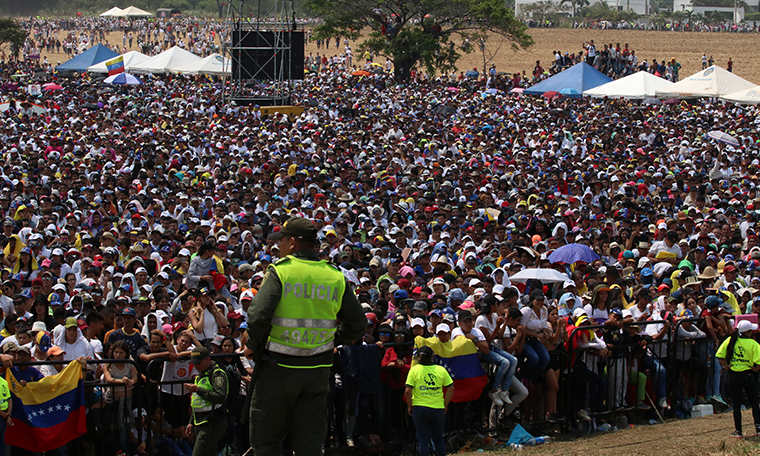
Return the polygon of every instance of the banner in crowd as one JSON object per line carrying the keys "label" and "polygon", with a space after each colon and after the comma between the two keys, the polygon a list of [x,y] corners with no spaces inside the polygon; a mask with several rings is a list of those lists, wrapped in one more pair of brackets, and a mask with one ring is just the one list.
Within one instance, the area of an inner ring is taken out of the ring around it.
{"label": "banner in crowd", "polygon": [[71,362],[61,373],[22,386],[14,376],[10,369],[6,370],[6,377],[11,393],[13,427],[6,432],[5,443],[37,453],[46,452],[59,448],[87,432],[86,423],[83,371],[81,364],[77,362]]}
{"label": "banner in crowd", "polygon": [[423,346],[432,348],[434,355],[434,362],[446,368],[453,381],[455,390],[452,402],[468,402],[476,400],[481,396],[483,389],[488,382],[487,377],[481,366],[475,343],[465,337],[459,337],[451,341],[443,343],[436,337],[426,338],[419,336],[415,338],[415,350]]}

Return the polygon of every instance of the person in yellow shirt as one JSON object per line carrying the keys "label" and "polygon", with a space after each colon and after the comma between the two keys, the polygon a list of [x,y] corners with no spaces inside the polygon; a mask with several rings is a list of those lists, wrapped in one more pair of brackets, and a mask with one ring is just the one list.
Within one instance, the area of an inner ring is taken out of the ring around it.
{"label": "person in yellow shirt", "polygon": [[4,447],[4,436],[7,429],[8,428],[13,426],[13,422],[11,418],[12,406],[11,396],[8,384],[4,377],[0,377],[0,446]]}
{"label": "person in yellow shirt", "polygon": [[408,412],[412,417],[416,430],[419,447],[419,456],[429,456],[431,438],[435,446],[436,456],[446,456],[444,437],[445,412],[454,393],[453,382],[447,370],[443,367],[433,363],[433,351],[430,347],[424,346],[418,349],[416,357],[418,363],[412,367],[407,375],[405,393],[404,397],[408,408]]}
{"label": "person in yellow shirt", "polygon": [[716,354],[722,367],[728,370],[728,385],[733,403],[733,413],[735,429],[731,436],[738,438],[742,437],[741,408],[745,392],[752,409],[756,434],[760,434],[760,407],[758,403],[758,384],[757,373],[760,369],[760,345],[751,337],[753,332],[758,329],[758,325],[742,319],[730,337],[722,343]]}

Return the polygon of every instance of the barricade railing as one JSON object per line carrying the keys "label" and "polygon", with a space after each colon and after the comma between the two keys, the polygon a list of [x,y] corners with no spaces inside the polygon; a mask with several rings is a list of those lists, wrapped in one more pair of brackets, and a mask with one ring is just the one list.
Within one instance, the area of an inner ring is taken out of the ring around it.
{"label": "barricade railing", "polygon": [[[593,347],[578,347],[579,331],[593,330],[595,337],[604,337],[603,332],[610,326],[600,325],[576,327],[569,335],[569,348],[551,352],[559,361],[559,389],[557,393],[557,411],[566,417],[566,425],[574,422],[579,409],[606,414],[609,408],[614,413],[619,405],[657,407],[662,396],[671,406],[701,392],[706,368],[697,349],[700,343],[711,344],[711,339],[686,339],[678,336],[679,328],[687,322],[698,324],[702,318],[671,320],[666,337],[648,342],[646,349],[635,343],[615,344],[617,358],[604,358]],[[136,432],[137,438],[129,442],[133,423],[139,423],[144,408],[148,423],[154,422],[156,429],[163,429],[165,421],[172,425],[166,434],[153,434],[170,453],[176,445],[190,448],[190,442],[179,433],[188,424],[190,416],[190,397],[181,384],[192,383],[189,356],[174,359],[160,358],[141,365],[131,359],[117,360],[90,360],[86,363],[99,372],[114,364],[127,364],[137,369],[138,377],[128,403],[117,390],[122,389],[126,395],[126,386],[106,382],[98,375],[87,379],[88,434],[70,445],[79,454],[109,454],[122,445],[138,446],[142,441],[143,432]],[[401,367],[393,363],[382,367],[383,354],[390,349],[398,350],[400,359],[412,354],[414,342],[386,343],[374,350],[368,346],[366,353],[374,353],[377,358],[376,378],[368,383],[360,374],[347,372],[344,358],[352,346],[337,350],[327,407],[329,425],[326,452],[354,451],[349,442],[363,449],[399,450],[414,443],[414,430],[402,399],[408,358]],[[447,417],[446,430],[449,434],[478,426],[489,417],[491,405],[485,386],[480,399],[471,403],[453,404]],[[227,415],[234,430],[223,439],[223,444],[236,441],[241,455],[248,446],[248,426],[244,417],[247,411],[243,408]],[[210,355],[226,370],[229,364],[238,366],[236,358],[243,357],[240,353]],[[666,320],[624,322],[623,329],[636,324],[643,334],[648,326],[667,324]],[[63,365],[73,361],[35,361],[16,365]],[[542,391],[540,383],[523,381],[533,394]],[[504,430],[498,423],[492,427],[478,427],[479,431]],[[163,371],[178,367],[170,363],[180,363],[185,371]],[[122,423],[130,426],[125,443]],[[243,407],[247,388],[242,388],[240,402]],[[681,377],[692,378],[689,382],[680,382]],[[131,412],[136,409],[138,414],[134,421]],[[536,409],[543,410],[540,398]],[[630,356],[635,347],[638,355]],[[661,417],[651,411],[652,418]],[[539,422],[543,417],[533,415]],[[231,389],[241,387],[231,384]]]}

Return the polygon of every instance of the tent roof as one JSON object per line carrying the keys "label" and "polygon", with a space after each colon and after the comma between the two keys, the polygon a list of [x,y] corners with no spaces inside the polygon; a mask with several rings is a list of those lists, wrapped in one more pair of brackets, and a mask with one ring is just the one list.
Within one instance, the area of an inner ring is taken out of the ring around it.
{"label": "tent roof", "polygon": [[752,88],[757,85],[748,81],[718,66],[712,66],[678,82],[666,89],[657,90],[656,95],[660,98],[681,98],[720,97],[743,90]]}
{"label": "tent roof", "polygon": [[122,12],[122,9],[118,7],[113,7],[107,11],[100,14],[101,17],[112,17],[115,15],[117,15]]}
{"label": "tent roof", "polygon": [[175,69],[184,67],[203,59],[198,56],[177,46],[175,46],[170,49],[148,59],[132,67],[131,70],[134,73],[165,73],[175,71]]}
{"label": "tent roof", "polygon": [[623,78],[598,86],[589,90],[584,91],[583,95],[587,96],[596,97],[624,98],[629,99],[642,99],[654,97],[656,90],[665,89],[674,84],[667,80],[644,71],[639,71]]}
{"label": "tent roof", "polygon": [[[130,72],[133,66],[150,59],[151,57],[136,51],[130,51],[122,55],[124,59],[125,72]],[[107,60],[88,67],[86,71],[93,73],[109,73],[105,63],[108,59]]]}
{"label": "tent roof", "polygon": [[753,105],[760,104],[760,86],[757,86],[747,89],[724,96],[720,97],[722,100],[742,104],[751,104]]}
{"label": "tent roof", "polygon": [[153,14],[133,6],[129,6],[121,11],[120,13],[113,15],[116,17],[149,17],[153,16]]}
{"label": "tent roof", "polygon": [[73,71],[84,72],[89,67],[96,64],[113,58],[119,56],[119,54],[106,47],[101,44],[97,44],[75,57],[56,67],[56,71]]}
{"label": "tent roof", "polygon": [[598,86],[612,81],[611,79],[589,65],[584,61],[549,78],[544,81],[525,90],[523,94],[540,95],[549,91],[555,91],[560,92],[564,89],[571,89],[576,91],[579,96],[586,91]]}
{"label": "tent roof", "polygon": [[231,60],[222,56],[218,53],[214,53],[202,59],[184,66],[175,68],[173,71],[177,73],[194,75],[197,74],[207,74],[218,75],[231,74]]}

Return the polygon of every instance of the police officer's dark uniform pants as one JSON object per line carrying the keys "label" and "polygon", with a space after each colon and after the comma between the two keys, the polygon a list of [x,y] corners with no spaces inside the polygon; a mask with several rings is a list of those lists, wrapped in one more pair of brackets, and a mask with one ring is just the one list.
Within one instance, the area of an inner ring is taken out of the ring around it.
{"label": "police officer's dark uniform pants", "polygon": [[193,449],[193,456],[214,456],[218,454],[217,446],[221,438],[225,435],[227,428],[227,423],[226,416],[222,414],[218,416],[213,416],[206,422],[202,424],[193,426],[196,440]]}
{"label": "police officer's dark uniform pants", "polygon": [[292,436],[292,446],[296,456],[321,456],[321,450],[327,431],[327,420],[326,401],[329,390],[330,368],[296,369],[284,368],[262,360],[251,403],[250,419],[251,433],[251,445],[256,456],[282,456],[283,442],[289,431]]}

